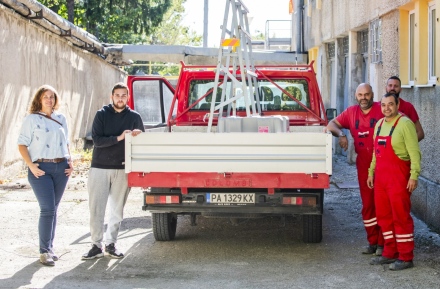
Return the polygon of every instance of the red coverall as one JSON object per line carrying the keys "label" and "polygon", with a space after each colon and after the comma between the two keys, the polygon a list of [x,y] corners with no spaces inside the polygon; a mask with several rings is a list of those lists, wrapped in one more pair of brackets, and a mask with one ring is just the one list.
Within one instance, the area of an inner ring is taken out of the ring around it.
{"label": "red coverall", "polygon": [[411,203],[410,198],[410,193],[406,187],[410,176],[410,161],[401,160],[394,152],[391,142],[392,134],[401,117],[396,120],[389,136],[379,136],[383,120],[378,128],[374,145],[376,157],[376,162],[374,184],[375,199],[377,220],[382,230],[385,241],[384,250],[382,256],[389,258],[397,258],[403,261],[413,261],[414,239],[413,240],[414,224],[410,212]]}
{"label": "red coverall", "polygon": [[383,117],[381,110],[380,103],[375,102],[368,114],[364,114],[361,110],[359,105],[355,105],[348,108],[336,118],[337,122],[344,128],[349,129],[354,141],[355,150],[358,155],[356,159],[356,164],[361,197],[362,201],[362,209],[361,213],[367,235],[367,239],[370,245],[376,245],[383,246],[384,243],[383,236],[377,223],[374,198],[374,191],[367,186],[368,170],[372,160],[374,145],[373,141],[374,129],[376,122]]}

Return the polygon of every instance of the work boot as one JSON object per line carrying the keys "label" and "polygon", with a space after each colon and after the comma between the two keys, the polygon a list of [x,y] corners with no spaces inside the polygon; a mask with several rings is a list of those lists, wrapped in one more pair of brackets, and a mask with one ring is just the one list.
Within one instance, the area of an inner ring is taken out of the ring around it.
{"label": "work boot", "polygon": [[377,248],[375,252],[375,255],[378,256],[382,256],[383,251],[384,247],[382,246],[377,246]]}
{"label": "work boot", "polygon": [[407,269],[410,268],[414,267],[413,261],[406,261],[398,260],[389,265],[389,269],[394,271]]}
{"label": "work boot", "polygon": [[394,258],[389,258],[382,256],[377,256],[379,257],[375,257],[370,260],[370,265],[378,265],[389,264],[393,263],[398,260]]}
{"label": "work boot", "polygon": [[375,253],[377,249],[377,245],[367,245],[369,246],[365,247],[361,253],[364,254],[373,254]]}

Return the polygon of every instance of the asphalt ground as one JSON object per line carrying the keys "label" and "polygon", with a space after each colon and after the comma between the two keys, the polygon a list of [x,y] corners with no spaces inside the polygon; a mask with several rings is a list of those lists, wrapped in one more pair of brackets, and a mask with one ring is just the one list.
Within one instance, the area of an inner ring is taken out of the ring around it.
{"label": "asphalt ground", "polygon": [[415,217],[415,251],[414,268],[398,272],[389,271],[386,266],[369,265],[370,256],[360,254],[360,250],[367,244],[360,214],[360,203],[359,192],[357,188],[340,189],[337,184],[356,181],[355,167],[335,157],[331,188],[325,191],[322,243],[316,244],[306,244],[302,242],[300,217],[289,217],[284,224],[277,218],[254,219],[234,221],[227,219],[197,218],[198,226],[191,226],[189,217],[179,217],[176,239],[170,242],[156,242],[152,232],[151,215],[141,210],[142,202],[142,193],[140,189],[133,189],[128,200],[117,246],[126,256],[122,259],[112,259],[107,256],[97,260],[81,261],[81,255],[90,249],[88,197],[86,190],[86,174],[79,174],[70,180],[59,209],[55,250],[60,258],[55,267],[45,267],[39,263],[37,226],[39,210],[36,200],[25,179],[19,178],[0,186],[0,288],[440,288],[440,237]]}

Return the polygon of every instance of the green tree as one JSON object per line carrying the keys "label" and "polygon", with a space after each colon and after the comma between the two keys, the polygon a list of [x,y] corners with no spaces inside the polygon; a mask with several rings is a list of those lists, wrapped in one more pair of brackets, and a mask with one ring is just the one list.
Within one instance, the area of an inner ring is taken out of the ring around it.
{"label": "green tree", "polygon": [[[196,34],[196,32],[188,27],[181,24],[185,10],[183,4],[186,0],[172,0],[171,8],[164,14],[162,23],[156,27],[155,27],[150,35],[138,35],[139,37],[136,42],[137,43],[156,45],[181,45],[200,46],[202,43],[202,36]],[[148,74],[173,75],[178,75],[180,69],[178,65],[159,63],[152,63],[150,69],[150,63],[147,61],[136,61],[135,64],[139,65],[144,64],[146,66],[136,66],[126,67],[126,71],[130,74],[134,74],[140,70],[141,70]]]}
{"label": "green tree", "polygon": [[[65,0],[40,0],[41,3],[66,19],[74,19],[69,21],[95,35],[101,41],[109,43],[132,44],[169,45],[183,45],[200,46],[202,42],[202,37],[188,27],[181,24],[185,10],[183,5],[186,0]],[[127,73],[134,74],[140,70],[153,74],[170,75],[179,75],[179,65],[159,63],[151,63],[147,61],[137,61],[135,66],[125,67]],[[146,66],[138,66],[144,64]]]}
{"label": "green tree", "polygon": [[173,45],[183,45],[200,46],[202,42],[202,36],[197,34],[187,26],[182,26],[183,15],[185,11],[183,4],[186,0],[172,0],[172,4],[171,8],[165,13],[163,17],[163,21],[154,29],[150,39],[150,44]]}
{"label": "green tree", "polygon": [[68,0],[69,2],[58,0],[42,0],[41,3],[62,16],[67,19],[72,10],[72,1],[74,1],[74,13],[75,15],[73,23],[98,37],[101,41],[109,43],[136,43],[136,39],[139,39],[139,35],[149,35],[162,21],[164,15],[170,7],[172,0],[76,0]]}

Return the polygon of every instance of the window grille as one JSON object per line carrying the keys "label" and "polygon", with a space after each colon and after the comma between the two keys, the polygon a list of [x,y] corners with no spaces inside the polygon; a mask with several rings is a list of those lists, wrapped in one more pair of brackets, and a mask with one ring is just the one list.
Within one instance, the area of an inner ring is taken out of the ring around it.
{"label": "window grille", "polygon": [[347,56],[349,52],[349,37],[347,36],[348,37],[344,37],[342,42],[343,50],[344,54]]}
{"label": "window grille", "polygon": [[371,63],[381,63],[382,61],[382,57],[381,36],[381,19],[377,19],[370,22],[370,40],[371,46],[370,44],[371,50]]}
{"label": "window grille", "polygon": [[358,32],[358,37],[360,48],[360,53],[363,54],[367,54],[368,52],[368,29]]}
{"label": "window grille", "polygon": [[328,43],[328,57],[331,58],[335,58],[335,43]]}

